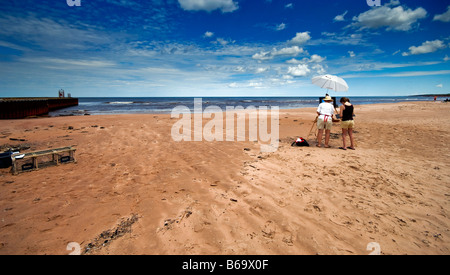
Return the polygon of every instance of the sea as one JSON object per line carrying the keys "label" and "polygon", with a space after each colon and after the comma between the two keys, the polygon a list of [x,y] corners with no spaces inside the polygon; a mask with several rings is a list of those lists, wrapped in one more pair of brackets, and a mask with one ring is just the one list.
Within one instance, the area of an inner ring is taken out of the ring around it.
{"label": "sea", "polygon": [[[241,106],[244,108],[251,106],[257,107],[266,106],[270,111],[270,107],[278,106],[281,109],[293,109],[311,107],[316,107],[319,103],[319,97],[81,97],[79,100],[79,105],[50,112],[49,116],[66,116],[89,115],[135,114],[170,114],[175,107],[180,106],[185,106],[194,112],[194,99],[201,100],[203,110],[209,106],[217,106],[225,111],[227,106],[234,107]],[[433,97],[415,96],[398,96],[386,97],[352,96],[350,99],[352,104],[357,105],[371,104],[390,103],[410,101],[433,101]],[[336,97],[336,103],[339,104],[340,97]]]}

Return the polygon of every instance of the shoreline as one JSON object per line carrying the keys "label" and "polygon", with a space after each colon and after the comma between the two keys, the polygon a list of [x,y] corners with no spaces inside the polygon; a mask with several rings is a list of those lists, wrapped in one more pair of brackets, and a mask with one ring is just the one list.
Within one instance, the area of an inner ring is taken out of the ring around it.
{"label": "shoreline", "polygon": [[421,94],[423,95],[418,95],[416,96],[425,97],[435,97],[433,96],[440,97],[450,97],[450,94]]}
{"label": "shoreline", "polygon": [[[24,119],[44,118],[67,117],[72,117],[95,116],[111,116],[134,115],[170,115],[172,112],[149,112],[147,113],[129,113],[107,114],[100,114],[96,113],[78,114],[56,115],[52,116],[48,115],[28,118]],[[436,102],[423,100],[425,101],[403,101],[391,103],[390,102],[376,103],[359,104],[355,104],[355,106],[368,106],[373,105],[392,104],[396,104],[419,103],[438,103]],[[311,106],[288,108],[278,109],[281,111],[290,111],[294,110],[314,109],[318,107],[318,103],[316,107]],[[261,106],[253,105],[257,108],[262,107],[266,106]],[[270,106],[267,106],[269,111],[271,106]],[[203,109],[203,113],[209,113],[205,112]],[[210,106],[216,106],[214,105],[207,105]],[[443,103],[440,100],[439,103]],[[236,107],[235,105],[231,107]],[[191,109],[192,115],[193,113]],[[277,106],[272,106],[275,107]]]}
{"label": "shoreline", "polygon": [[[378,242],[382,254],[420,254],[445,255],[450,253],[450,184],[450,151],[447,142],[450,138],[449,105],[437,102],[420,102],[388,103],[356,106],[355,128],[356,150],[338,150],[341,143],[339,124],[332,125],[331,149],[314,147],[314,134],[307,139],[311,147],[291,147],[291,142],[298,136],[307,137],[315,116],[315,108],[285,109],[279,111],[279,146],[277,151],[268,153],[260,152],[259,143],[251,141],[206,141],[176,142],[171,139],[171,128],[176,119],[171,119],[169,114],[143,114],[75,116],[0,121],[0,144],[27,145],[30,151],[75,145],[77,163],[46,168],[13,176],[8,169],[0,169],[1,192],[0,197],[0,254],[69,254],[65,247],[72,242],[78,243],[83,254],[228,255],[369,254],[367,243]],[[128,233],[112,237],[106,233],[124,229]],[[97,245],[107,240],[107,245]]]}

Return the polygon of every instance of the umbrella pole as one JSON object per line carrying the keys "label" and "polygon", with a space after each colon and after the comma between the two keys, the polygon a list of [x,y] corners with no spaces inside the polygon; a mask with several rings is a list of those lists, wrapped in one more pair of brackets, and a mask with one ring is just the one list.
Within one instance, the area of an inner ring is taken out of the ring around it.
{"label": "umbrella pole", "polygon": [[[340,114],[339,113],[337,109],[334,105],[334,100],[333,102],[333,106],[336,113],[336,114]],[[329,95],[329,90],[327,87],[327,93],[325,93]]]}
{"label": "umbrella pole", "polygon": [[[337,109],[337,107],[335,107],[334,102],[333,100],[333,106],[336,113],[336,114],[340,114],[339,113]],[[328,88],[327,90],[327,95],[328,93]]]}

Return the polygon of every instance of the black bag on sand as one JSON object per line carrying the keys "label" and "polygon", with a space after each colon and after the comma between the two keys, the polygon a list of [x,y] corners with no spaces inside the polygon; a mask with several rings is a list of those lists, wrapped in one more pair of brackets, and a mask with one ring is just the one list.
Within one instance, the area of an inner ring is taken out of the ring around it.
{"label": "black bag on sand", "polygon": [[300,137],[292,143],[291,146],[309,146],[308,142],[304,139]]}
{"label": "black bag on sand", "polygon": [[11,156],[12,152],[13,151],[6,151],[8,152],[0,153],[0,168],[7,168],[11,166],[12,164]]}

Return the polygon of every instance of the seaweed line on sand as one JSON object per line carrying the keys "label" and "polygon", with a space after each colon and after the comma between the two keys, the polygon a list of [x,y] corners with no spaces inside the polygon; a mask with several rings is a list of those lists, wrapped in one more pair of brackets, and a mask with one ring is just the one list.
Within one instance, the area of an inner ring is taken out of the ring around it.
{"label": "seaweed line on sand", "polygon": [[82,254],[88,254],[95,250],[99,250],[108,245],[113,241],[123,236],[127,233],[131,233],[131,228],[134,223],[138,221],[139,215],[133,214],[128,218],[123,218],[119,224],[115,228],[106,230],[102,232],[99,236],[85,246],[83,250]]}

